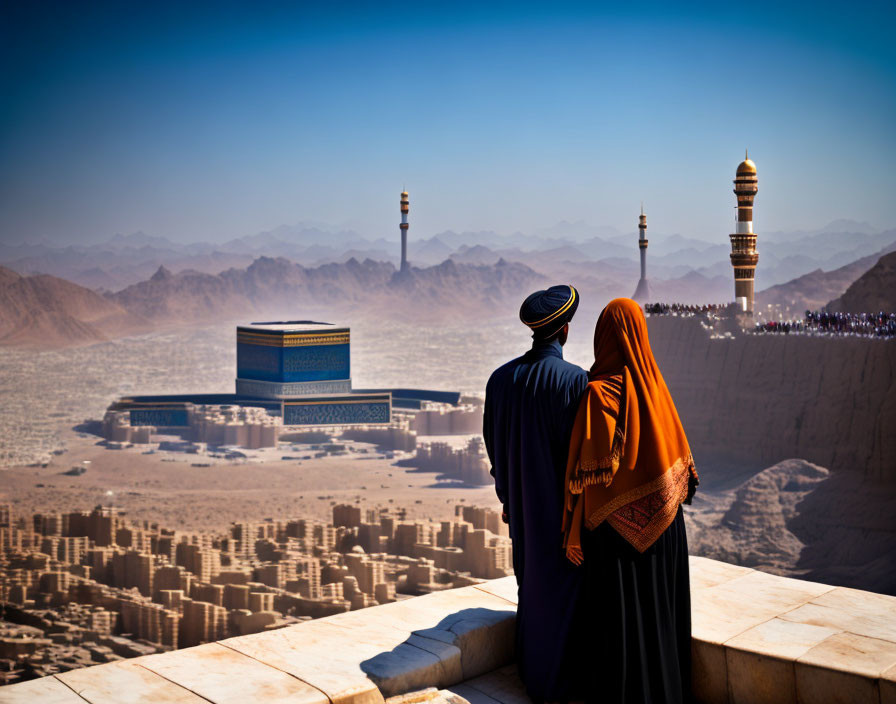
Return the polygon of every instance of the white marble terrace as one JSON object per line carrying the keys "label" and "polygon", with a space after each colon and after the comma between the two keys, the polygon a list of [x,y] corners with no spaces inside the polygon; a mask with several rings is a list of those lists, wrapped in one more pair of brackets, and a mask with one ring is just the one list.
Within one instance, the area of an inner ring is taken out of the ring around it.
{"label": "white marble terrace", "polygon": [[[390,704],[412,704],[416,702],[489,704],[527,701],[512,665],[516,589],[513,577],[307,622],[300,625],[171,652],[77,670],[1,688],[0,703],[74,704],[112,702],[155,702],[178,703],[295,702],[299,704],[379,704],[392,697]],[[695,692],[700,702],[794,702],[820,704],[832,702],[896,704],[896,597],[780,577],[703,558],[691,557]]]}

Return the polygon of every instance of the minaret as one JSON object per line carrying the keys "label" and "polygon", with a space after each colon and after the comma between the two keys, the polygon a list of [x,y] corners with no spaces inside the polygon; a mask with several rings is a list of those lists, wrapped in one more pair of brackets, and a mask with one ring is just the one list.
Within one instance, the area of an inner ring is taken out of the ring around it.
{"label": "minaret", "polygon": [[646,253],[648,245],[648,241],[646,235],[647,225],[642,203],[638,226],[639,230],[640,270],[640,279],[632,299],[640,303],[649,302],[652,292],[646,276]]}
{"label": "minaret", "polygon": [[734,190],[737,200],[737,209],[736,232],[730,235],[732,250],[730,257],[734,270],[735,288],[735,299],[739,308],[752,315],[754,300],[754,280],[755,270],[758,260],[758,253],[756,248],[757,236],[753,231],[752,222],[753,200],[758,191],[757,167],[745,152],[745,160],[738,166],[734,183]]}
{"label": "minaret", "polygon": [[401,193],[400,205],[401,211],[401,222],[400,226],[401,236],[401,259],[400,272],[406,272],[409,267],[407,257],[407,235],[409,226],[407,221],[409,209],[408,193],[406,190]]}

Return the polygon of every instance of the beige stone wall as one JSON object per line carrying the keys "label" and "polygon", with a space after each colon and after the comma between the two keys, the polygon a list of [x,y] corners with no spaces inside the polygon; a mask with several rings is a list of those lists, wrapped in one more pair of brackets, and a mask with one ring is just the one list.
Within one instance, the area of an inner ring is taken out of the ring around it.
{"label": "beige stone wall", "polygon": [[860,474],[864,479],[896,481],[896,359],[896,347],[892,342],[857,338],[824,338],[796,335],[739,335],[732,339],[710,339],[697,318],[648,317],[651,345],[685,427],[699,469],[701,460],[720,460],[761,469],[788,458],[802,458],[831,469]]}

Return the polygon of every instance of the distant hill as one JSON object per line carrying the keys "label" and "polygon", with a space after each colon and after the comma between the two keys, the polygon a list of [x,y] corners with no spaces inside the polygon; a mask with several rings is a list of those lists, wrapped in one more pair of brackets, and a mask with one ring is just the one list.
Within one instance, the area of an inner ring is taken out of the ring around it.
{"label": "distant hill", "polygon": [[503,258],[498,253],[482,245],[476,245],[472,246],[462,245],[455,253],[451,255],[451,259],[457,263],[464,264],[486,265],[494,263]]}
{"label": "distant hill", "polygon": [[425,240],[416,243],[413,251],[415,263],[424,264],[435,264],[443,261],[449,257],[453,252],[452,248],[447,245],[436,237]]}
{"label": "distant hill", "polygon": [[722,276],[718,275],[709,277],[697,271],[691,271],[679,277],[653,282],[653,291],[658,301],[671,301],[689,304],[718,303],[724,303],[731,299],[733,288],[733,282],[730,276]]}
{"label": "distant hill", "polygon": [[4,267],[0,267],[0,345],[19,346],[32,346],[44,348],[88,344],[144,329],[147,322],[140,317],[129,313],[117,304],[88,289],[59,278],[47,275],[22,276]]}
{"label": "distant hill", "polygon": [[828,310],[838,312],[896,312],[896,251],[881,256],[874,265],[850,285],[840,297],[833,300],[826,306]]}
{"label": "distant hill", "polygon": [[[873,267],[882,258],[880,252],[861,258],[837,269],[830,271],[815,270],[785,283],[770,287],[756,294],[756,308],[760,309],[768,304],[784,306],[796,314],[801,314],[806,310],[819,310],[846,292],[849,287]],[[889,252],[896,249],[896,244],[891,244],[882,251]]]}

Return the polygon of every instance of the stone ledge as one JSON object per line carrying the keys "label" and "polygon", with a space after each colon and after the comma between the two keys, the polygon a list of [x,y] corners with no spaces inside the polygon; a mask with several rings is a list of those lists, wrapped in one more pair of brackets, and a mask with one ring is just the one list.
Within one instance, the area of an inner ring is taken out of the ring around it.
{"label": "stone ledge", "polygon": [[[64,704],[150,701],[183,704],[202,702],[288,701],[303,704],[382,704],[384,699],[426,689],[418,696],[400,700],[484,704],[515,704],[526,699],[511,664],[517,584],[511,577],[311,621],[290,627],[162,654],[96,666],[0,688],[0,703],[41,702]],[[695,694],[700,702],[866,702],[896,704],[896,598],[776,576],[699,557],[691,557],[691,571]]]}
{"label": "stone ledge", "polygon": [[781,577],[691,556],[694,690],[698,702],[766,703],[791,702],[884,702],[896,688],[896,597]]}

